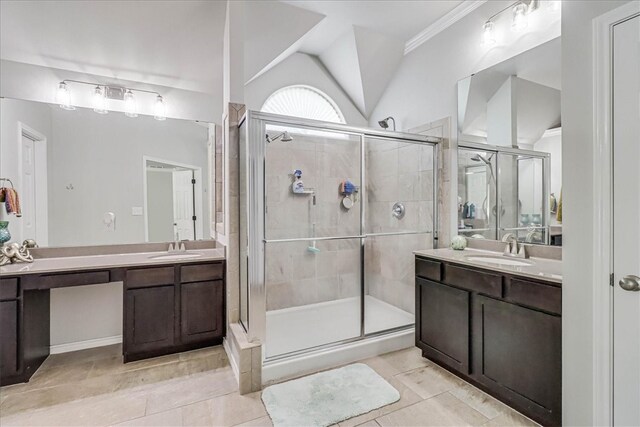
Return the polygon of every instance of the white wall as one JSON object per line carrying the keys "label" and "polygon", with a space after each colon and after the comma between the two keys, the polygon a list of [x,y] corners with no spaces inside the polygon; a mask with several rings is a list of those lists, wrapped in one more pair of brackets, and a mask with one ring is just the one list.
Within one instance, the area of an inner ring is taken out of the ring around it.
{"label": "white wall", "polygon": [[[18,123],[21,122],[47,137],[49,144],[51,143],[52,131],[50,107],[45,104],[27,103],[5,98],[0,100],[0,177],[11,179],[17,190],[22,188],[20,173],[20,163],[21,135],[19,134]],[[21,224],[22,218],[7,214],[3,203],[0,207],[0,219],[9,221],[9,230],[12,235],[12,242],[22,242],[27,236],[22,236]],[[0,185],[9,185],[7,182]]]}
{"label": "white wall", "polygon": [[[81,73],[5,60],[0,60],[0,67],[2,75],[0,82],[0,96],[10,98],[50,103],[56,103],[56,95],[59,82],[65,79],[70,79],[107,84],[119,85],[134,88],[155,91],[161,94],[165,99],[167,117],[191,120],[196,120],[219,123],[222,115],[222,109],[219,96],[168,87]],[[72,94],[72,103],[78,106],[91,108],[91,86],[70,83],[68,85]],[[155,95],[136,93],[137,103],[140,114],[152,115]],[[108,108],[114,111],[123,111],[124,103],[120,101],[109,101]]]}
{"label": "white wall", "polygon": [[593,341],[594,328],[593,307],[593,295],[589,286],[592,281],[592,270],[584,267],[593,264],[593,237],[590,233],[596,220],[593,216],[593,169],[594,165],[593,102],[593,70],[592,19],[628,2],[621,1],[595,1],[564,1],[562,13],[562,51],[567,53],[562,58],[562,99],[563,211],[563,425],[594,425],[593,410],[594,383],[593,366],[594,362]]}
{"label": "white wall", "polygon": [[173,188],[173,174],[171,170],[156,170],[148,169],[146,173],[147,175],[147,200],[148,206],[153,206],[155,209],[149,209],[147,218],[148,224],[148,234],[150,242],[165,242],[174,240],[174,208],[173,191],[167,191]]}
{"label": "white wall", "polygon": [[248,109],[253,110],[260,110],[265,101],[272,93],[281,88],[292,85],[307,85],[312,86],[322,91],[334,100],[342,112],[348,124],[356,126],[367,126],[367,121],[317,58],[301,53],[295,53],[279,64],[245,86],[245,102]]}

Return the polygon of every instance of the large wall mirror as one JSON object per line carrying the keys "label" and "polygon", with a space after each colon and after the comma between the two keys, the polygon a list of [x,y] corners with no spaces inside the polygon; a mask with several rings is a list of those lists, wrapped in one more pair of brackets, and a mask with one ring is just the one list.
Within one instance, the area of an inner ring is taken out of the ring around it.
{"label": "large wall mirror", "polygon": [[6,221],[14,242],[32,238],[42,247],[78,246],[211,239],[209,158],[215,139],[215,124],[174,119],[156,120],[150,116],[128,117],[118,112],[99,114],[90,109],[80,108],[70,111],[47,103],[2,98],[0,111],[1,125],[0,150],[1,154],[0,187],[15,189],[19,195],[21,216],[8,212],[5,202],[0,208],[0,221]]}
{"label": "large wall mirror", "polygon": [[562,245],[562,155],[561,106],[560,37],[462,80],[458,84],[458,205],[457,216],[458,234],[470,238],[502,240],[512,236],[526,243]]}

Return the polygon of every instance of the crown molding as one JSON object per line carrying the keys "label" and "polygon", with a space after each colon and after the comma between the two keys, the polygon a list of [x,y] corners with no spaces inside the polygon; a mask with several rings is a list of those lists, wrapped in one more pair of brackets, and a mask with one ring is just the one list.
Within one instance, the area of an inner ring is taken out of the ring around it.
{"label": "crown molding", "polygon": [[404,55],[406,55],[430,39],[467,15],[488,1],[489,0],[466,0],[419,33],[406,42],[405,46]]}

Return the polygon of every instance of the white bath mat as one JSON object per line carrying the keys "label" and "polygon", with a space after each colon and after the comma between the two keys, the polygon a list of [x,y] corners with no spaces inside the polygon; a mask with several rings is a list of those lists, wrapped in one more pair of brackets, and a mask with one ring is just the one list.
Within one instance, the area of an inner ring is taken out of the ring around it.
{"label": "white bath mat", "polygon": [[267,387],[262,394],[262,399],[275,427],[286,426],[306,427],[311,426],[328,426],[352,417],[366,413],[399,400],[400,393],[366,364],[353,364],[348,366],[316,374]]}

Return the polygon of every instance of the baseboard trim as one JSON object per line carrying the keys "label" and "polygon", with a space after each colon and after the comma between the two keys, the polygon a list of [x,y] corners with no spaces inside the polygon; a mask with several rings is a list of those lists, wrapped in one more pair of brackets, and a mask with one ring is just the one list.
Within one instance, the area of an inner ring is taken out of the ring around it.
{"label": "baseboard trim", "polygon": [[50,346],[50,354],[57,354],[64,353],[86,349],[110,345],[117,344],[122,342],[122,335],[107,337],[76,342],[53,345]]}

